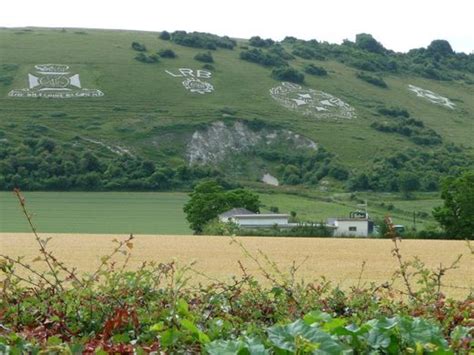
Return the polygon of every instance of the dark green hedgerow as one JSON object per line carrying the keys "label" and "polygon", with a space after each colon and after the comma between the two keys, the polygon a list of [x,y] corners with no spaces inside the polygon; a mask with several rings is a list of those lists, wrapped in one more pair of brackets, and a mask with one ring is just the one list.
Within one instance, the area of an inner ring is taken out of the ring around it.
{"label": "dark green hedgerow", "polygon": [[[40,255],[32,261],[1,254],[0,271],[3,292],[0,296],[0,353],[97,353],[175,353],[248,354],[371,353],[468,354],[472,344],[472,328],[473,300],[472,295],[463,300],[446,299],[443,294],[442,278],[446,272],[457,267],[458,259],[451,265],[431,271],[420,260],[404,261],[400,253],[397,239],[390,228],[386,235],[394,240],[393,254],[401,267],[392,281],[379,285],[362,283],[363,263],[358,284],[346,292],[324,279],[310,282],[300,281],[296,276],[300,265],[295,264],[285,273],[264,254],[254,255],[236,240],[244,255],[255,264],[266,283],[262,284],[241,265],[242,275],[228,282],[210,279],[203,285],[192,285],[188,282],[195,276],[206,277],[190,264],[180,268],[174,263],[144,262],[136,271],[128,271],[127,265],[133,248],[134,236],[116,241],[111,253],[101,258],[99,267],[90,274],[81,275],[61,261],[48,247],[49,239],[40,238],[33,229]],[[17,190],[22,209],[31,224],[31,219],[23,198]],[[393,284],[399,278],[405,287],[398,291]],[[42,263],[47,271],[41,273],[37,263]]]}

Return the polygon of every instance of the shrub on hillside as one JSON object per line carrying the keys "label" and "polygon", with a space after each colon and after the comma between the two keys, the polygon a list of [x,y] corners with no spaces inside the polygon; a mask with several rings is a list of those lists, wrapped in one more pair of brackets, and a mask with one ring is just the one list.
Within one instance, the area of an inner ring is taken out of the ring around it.
{"label": "shrub on hillside", "polygon": [[136,60],[144,63],[155,63],[159,62],[159,58],[158,55],[152,54],[154,55],[146,55],[146,54],[142,52],[135,56],[135,58]]}
{"label": "shrub on hillside", "polygon": [[205,53],[199,53],[194,56],[194,59],[201,62],[208,63],[213,63],[214,61],[212,54],[209,52]]}
{"label": "shrub on hillside", "polygon": [[171,37],[170,33],[166,31],[162,31],[159,36],[160,39],[165,40],[170,40],[171,38]]}
{"label": "shrub on hillside", "polygon": [[393,117],[402,117],[409,118],[410,116],[409,112],[405,108],[395,107],[388,107],[390,108],[385,107],[381,107],[377,109],[377,112],[383,115]]}
{"label": "shrub on hillside", "polygon": [[265,66],[284,66],[288,64],[284,59],[277,55],[269,53],[257,48],[255,48],[248,50],[240,52],[240,59],[259,64]]}
{"label": "shrub on hillside", "polygon": [[176,58],[177,56],[173,50],[169,49],[163,49],[158,51],[158,55],[163,58]]}
{"label": "shrub on hillside", "polygon": [[312,75],[319,76],[325,76],[327,75],[327,71],[322,67],[316,66],[313,64],[308,64],[304,69],[305,73]]}
{"label": "shrub on hillside", "polygon": [[278,67],[273,69],[271,75],[274,79],[283,81],[287,81],[295,83],[303,83],[304,81],[304,74],[295,69],[291,67]]}
{"label": "shrub on hillside", "polygon": [[360,72],[355,76],[360,79],[375,86],[381,87],[382,88],[386,88],[388,87],[386,83],[381,77],[377,77],[366,73]]}
{"label": "shrub on hillside", "polygon": [[142,52],[147,51],[147,49],[145,45],[143,44],[141,44],[138,42],[133,41],[131,45],[132,49],[136,50],[137,51]]}
{"label": "shrub on hillside", "polygon": [[381,54],[385,52],[386,52],[386,50],[383,46],[382,44],[377,41],[369,34],[362,33],[356,35],[356,39],[355,44],[358,48],[365,50],[369,52]]}
{"label": "shrub on hillside", "polygon": [[213,50],[218,48],[233,49],[236,45],[236,41],[231,39],[227,36],[223,36],[223,37],[207,33],[197,32],[188,33],[185,31],[176,31],[171,34],[171,39],[173,42],[183,46]]}
{"label": "shrub on hillside", "polygon": [[272,46],[275,42],[271,39],[262,39],[262,38],[258,36],[254,36],[249,39],[249,43],[251,46],[258,47],[268,47]]}

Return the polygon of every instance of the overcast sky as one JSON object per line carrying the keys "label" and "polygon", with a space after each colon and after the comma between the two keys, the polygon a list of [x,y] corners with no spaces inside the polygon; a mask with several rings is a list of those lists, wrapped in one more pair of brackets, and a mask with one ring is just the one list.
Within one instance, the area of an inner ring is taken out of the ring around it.
{"label": "overcast sky", "polygon": [[470,53],[474,51],[474,0],[452,0],[448,1],[434,0],[303,0],[269,1],[247,0],[113,0],[1,0],[0,26],[5,27],[36,26],[53,27],[75,27],[147,30],[153,31],[168,30],[202,31],[239,38],[248,38],[254,35],[280,40],[287,36],[339,43],[344,39],[354,40],[356,33],[370,33],[386,47],[398,51],[406,51],[412,48],[426,47],[433,39],[445,39],[450,42],[455,51]]}

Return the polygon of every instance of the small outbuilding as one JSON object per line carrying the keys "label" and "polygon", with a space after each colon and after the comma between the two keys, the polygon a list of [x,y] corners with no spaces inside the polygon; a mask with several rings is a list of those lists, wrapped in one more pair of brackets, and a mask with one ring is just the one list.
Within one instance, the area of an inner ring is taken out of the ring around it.
{"label": "small outbuilding", "polygon": [[366,237],[373,232],[373,222],[368,218],[331,218],[327,220],[327,225],[334,228],[334,236],[343,237],[343,236],[360,237]]}
{"label": "small outbuilding", "polygon": [[232,222],[236,224],[240,227],[247,228],[269,228],[274,226],[281,227],[285,228],[290,226],[289,221],[289,215],[287,214],[266,213],[264,214],[257,213],[247,210],[243,208],[235,208],[230,210],[219,215],[218,217],[221,222]]}

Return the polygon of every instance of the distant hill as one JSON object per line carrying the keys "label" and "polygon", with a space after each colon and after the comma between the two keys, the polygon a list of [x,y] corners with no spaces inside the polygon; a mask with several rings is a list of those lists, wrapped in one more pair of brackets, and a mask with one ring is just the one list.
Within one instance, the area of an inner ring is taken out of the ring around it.
{"label": "distant hill", "polygon": [[203,33],[65,29],[22,28],[0,30],[0,189],[10,189],[17,184],[25,189],[78,190],[164,190],[189,188],[197,179],[215,177],[228,184],[254,184],[266,175],[266,182],[314,187],[331,186],[336,189],[390,191],[410,190],[437,191],[440,177],[474,167],[474,54],[454,53],[447,41],[435,40],[426,47],[403,54],[390,51],[368,34],[359,34],[354,42],[346,41],[341,45],[287,38],[280,43],[258,37],[243,41]]}

